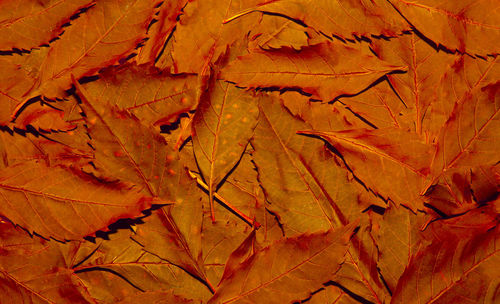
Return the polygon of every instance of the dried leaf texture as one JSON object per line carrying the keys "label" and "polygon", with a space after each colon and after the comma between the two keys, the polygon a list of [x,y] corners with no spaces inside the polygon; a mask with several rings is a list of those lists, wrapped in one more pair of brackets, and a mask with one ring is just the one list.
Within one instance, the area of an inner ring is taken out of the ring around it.
{"label": "dried leaf texture", "polygon": [[64,31],[63,26],[70,21],[71,17],[76,14],[81,10],[89,7],[96,2],[89,0],[65,1],[29,1],[7,0],[0,3],[0,50],[23,49],[31,49],[50,42]]}
{"label": "dried leaf texture", "polygon": [[500,17],[497,6],[497,2],[493,0],[475,1],[466,1],[458,3],[451,1],[434,1],[422,0],[416,1],[390,0],[389,2],[397,9],[408,22],[424,35],[433,41],[438,46],[442,45],[446,48],[455,51],[466,52],[472,55],[495,55],[499,54],[499,47],[494,41],[500,39],[500,28],[497,23]]}
{"label": "dried leaf texture", "polygon": [[196,94],[196,77],[192,76],[173,76],[148,66],[138,66],[131,64],[116,68],[111,68],[101,73],[99,80],[92,82],[83,85],[88,95],[94,99],[114,105],[121,110],[125,110],[139,119],[146,125],[158,126],[165,124],[174,123],[179,117],[182,114],[195,109],[198,101]]}
{"label": "dried leaf texture", "polygon": [[[35,303],[51,303],[64,302],[92,304],[97,303],[87,292],[84,285],[69,268],[69,256],[74,254],[76,247],[65,246],[53,241],[46,241],[40,238],[30,236],[20,228],[15,228],[12,224],[1,221],[0,226],[0,289],[2,293],[0,300],[4,303]],[[24,257],[19,260],[19,256]]]}
{"label": "dried leaf texture", "polygon": [[[139,216],[141,211],[150,206],[152,200],[126,185],[105,185],[90,177],[84,175],[80,176],[65,168],[49,167],[42,163],[33,161],[23,163],[3,171],[0,183],[2,202],[1,212],[30,231],[36,232],[47,237],[51,236],[59,240],[70,239],[77,239],[94,233],[98,230],[105,228],[119,218]],[[107,214],[112,216],[101,217],[100,214]]]}
{"label": "dried leaf texture", "polygon": [[[135,241],[139,226],[132,226],[136,232],[131,229],[122,229],[110,235],[108,240],[102,240],[96,244],[88,243],[80,245],[75,259],[76,264],[71,268],[81,280],[91,286],[89,293],[101,302],[108,303],[115,303],[119,301],[128,301],[132,298],[138,298],[147,293],[156,294],[156,291],[176,288],[178,292],[183,289],[182,293],[189,294],[194,298],[198,297],[205,298],[209,296],[208,290],[204,290],[202,284],[170,262],[160,258],[144,250],[143,246]],[[166,292],[159,293],[169,298]]]}
{"label": "dried leaf texture", "polygon": [[0,76],[0,100],[3,106],[0,116],[0,122],[4,125],[8,123],[13,119],[13,115],[18,105],[22,104],[25,95],[29,93],[35,84],[36,80],[31,74],[22,67],[24,65],[18,64],[23,61],[20,57],[18,62],[14,61],[14,62],[2,59],[0,59],[0,65],[3,72]]}
{"label": "dried leaf texture", "polygon": [[[450,117],[441,130],[439,146],[436,149],[436,157],[435,164],[436,168],[444,171],[451,168],[470,167],[476,164],[493,165],[498,161],[499,142],[498,135],[498,131],[500,127],[500,120],[499,116],[500,108],[500,101],[499,94],[500,82],[497,82],[486,85],[471,92],[460,103],[456,103]],[[486,138],[491,144],[483,145]]]}
{"label": "dried leaf texture", "polygon": [[500,301],[498,245],[500,210],[500,153],[498,35],[499,1],[353,0],[0,0],[0,303],[95,303],[218,303],[496,303]]}
{"label": "dried leaf texture", "polygon": [[[325,42],[325,43],[305,48],[299,53],[293,50],[283,50],[279,52],[256,52],[241,57],[229,64],[222,72],[222,77],[229,81],[234,82],[238,85],[253,88],[268,87],[299,89],[318,97],[326,101],[330,101],[341,95],[350,95],[358,93],[388,73],[404,69],[404,67],[391,65],[360,49],[338,43]],[[357,60],[350,61],[353,57]]]}
{"label": "dried leaf texture", "polygon": [[245,29],[251,27],[253,20],[247,20],[239,21],[226,27],[222,22],[233,14],[243,9],[245,5],[258,4],[258,0],[209,0],[205,1],[193,1],[187,4],[184,10],[184,15],[180,17],[180,22],[174,35],[174,42],[172,46],[173,73],[199,73],[206,74],[211,64],[215,62],[226,52],[227,48],[237,41],[239,36],[245,35]]}
{"label": "dried leaf texture", "polygon": [[[361,129],[332,132],[302,131],[299,133],[317,135],[331,143],[345,158],[348,165],[356,176],[365,182],[368,187],[383,197],[413,209],[421,208],[423,204],[419,191],[423,188],[430,170],[429,165],[431,161],[431,147],[426,145],[417,135],[394,128],[372,130]],[[372,162],[374,167],[366,166],[366,162]],[[398,141],[401,145],[395,144]],[[410,155],[407,151],[412,151]]]}
{"label": "dried leaf texture", "polygon": [[213,194],[220,182],[238,162],[248,143],[253,134],[253,130],[257,122],[258,112],[257,104],[252,96],[243,91],[238,89],[227,83],[218,81],[214,85],[213,89],[201,96],[200,104],[193,119],[192,130],[193,147],[197,162],[204,179],[208,185],[211,201]]}
{"label": "dried leaf texture", "polygon": [[350,191],[344,172],[337,170],[335,161],[322,144],[304,136],[296,135],[297,131],[308,126],[304,123],[290,116],[277,100],[268,98],[261,101],[260,106],[261,111],[259,120],[252,143],[255,148],[254,159],[258,172],[259,179],[263,186],[269,204],[267,208],[279,216],[286,235],[293,235],[306,232],[332,228],[347,224],[348,220],[340,207],[350,208],[349,202],[356,202],[355,193]]}
{"label": "dried leaf texture", "polygon": [[405,30],[409,29],[409,25],[392,8],[387,2],[379,0],[372,1],[360,0],[337,1],[320,0],[316,1],[298,0],[273,0],[265,2],[255,8],[251,8],[247,11],[259,11],[286,16],[292,19],[300,21],[326,35],[350,40],[363,37],[370,38],[373,36],[384,36],[391,37],[396,36]]}
{"label": "dried leaf texture", "polygon": [[[258,251],[240,264],[231,275],[221,282],[218,292],[208,303],[252,303],[266,301],[271,298],[280,299],[280,301],[289,302],[306,297],[315,290],[321,287],[322,283],[334,274],[338,269],[344,258],[347,247],[347,241],[354,227],[352,225],[345,228],[321,233],[299,235],[293,238],[289,238]],[[282,290],[282,285],[287,286],[287,292],[281,292],[276,296],[276,291]],[[272,270],[267,269],[270,265]],[[294,252],[290,256],[289,252]]]}
{"label": "dried leaf texture", "polygon": [[138,64],[153,62],[160,56],[166,43],[175,27],[177,23],[177,19],[181,14],[183,9],[188,1],[186,0],[169,0],[161,2],[160,12],[156,14],[158,16],[153,19],[154,23],[148,28],[148,39],[140,50],[136,60]]}
{"label": "dried leaf texture", "polygon": [[[498,251],[498,241],[499,233],[497,227],[489,231],[483,231],[469,238],[459,239],[455,236],[448,239],[437,240],[426,247],[422,248],[413,256],[396,289],[392,301],[394,303],[405,303],[417,296],[418,301],[445,303],[455,298],[460,298],[468,302],[483,301],[493,303],[499,299],[498,286],[498,277],[495,270],[499,268],[500,262]],[[467,294],[463,292],[466,286],[475,291]]]}
{"label": "dried leaf texture", "polygon": [[[171,183],[178,178],[176,157],[171,148],[167,146],[164,138],[153,132],[148,126],[143,126],[137,118],[125,111],[121,111],[106,103],[100,103],[95,100],[87,99],[84,90],[80,87],[79,91],[83,101],[82,106],[86,114],[92,146],[96,149],[95,157],[98,162],[97,166],[102,166],[108,178],[117,178],[121,180],[132,182],[137,185],[148,195],[162,198],[168,201],[173,201],[175,191],[166,190],[171,186],[175,188],[175,183]],[[131,136],[130,131],[136,132]],[[169,183],[168,179],[173,179]]]}
{"label": "dried leaf texture", "polygon": [[310,30],[290,20],[283,18],[276,18],[263,14],[258,26],[254,27],[250,35],[250,40],[249,44],[255,49],[261,48],[266,50],[271,49],[278,49],[284,47],[289,47],[297,50],[309,44],[309,36],[313,36],[315,35],[314,31]]}
{"label": "dried leaf texture", "polygon": [[72,74],[75,78],[92,75],[103,67],[114,64],[131,53],[134,49],[145,37],[145,31],[151,20],[154,12],[154,8],[160,1],[133,0],[115,1],[108,1],[100,1],[85,14],[76,19],[60,38],[52,44],[48,54],[41,68],[40,85],[37,90],[47,96],[54,97],[70,87]]}

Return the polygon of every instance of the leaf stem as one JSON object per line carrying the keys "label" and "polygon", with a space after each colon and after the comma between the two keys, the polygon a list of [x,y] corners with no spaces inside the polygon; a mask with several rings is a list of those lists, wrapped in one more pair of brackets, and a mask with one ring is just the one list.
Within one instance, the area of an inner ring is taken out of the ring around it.
{"label": "leaf stem", "polygon": [[[226,207],[243,219],[246,222],[257,229],[262,225],[256,221],[248,216],[246,215],[234,206],[233,206],[226,200],[216,192],[214,191],[213,190],[211,197],[215,198]],[[205,191],[210,191],[208,185],[206,184],[195,174],[192,171],[188,170],[189,175],[194,179],[196,179],[198,185],[202,187]],[[213,209],[211,205],[211,214],[213,217]]]}

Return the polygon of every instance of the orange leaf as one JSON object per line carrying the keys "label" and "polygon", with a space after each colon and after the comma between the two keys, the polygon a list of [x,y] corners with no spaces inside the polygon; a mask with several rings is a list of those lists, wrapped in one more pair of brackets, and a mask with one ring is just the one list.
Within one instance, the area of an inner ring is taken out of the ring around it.
{"label": "orange leaf", "polygon": [[[129,185],[123,183],[107,185],[101,183],[96,179],[81,173],[73,168],[49,167],[40,162],[32,161],[18,164],[3,170],[0,179],[0,213],[19,225],[31,232],[36,232],[42,236],[55,238],[59,240],[72,239],[77,239],[94,234],[97,230],[104,229],[119,218],[134,217],[138,216],[153,203],[153,199],[143,195]],[[100,216],[107,213],[106,217]]]}
{"label": "orange leaf", "polygon": [[338,42],[326,42],[321,44],[305,48],[299,53],[293,50],[267,51],[258,51],[238,58],[222,70],[222,77],[241,86],[252,88],[280,88],[299,89],[318,97],[325,101],[330,101],[341,95],[350,95],[358,93],[386,74],[404,69],[400,66],[395,66],[380,60],[370,54],[365,54],[361,49],[348,46]]}
{"label": "orange leaf", "polygon": [[95,0],[74,0],[70,1],[66,0],[60,1],[53,0],[45,1],[28,0],[30,1],[9,0],[0,2],[0,50],[21,49],[31,49],[47,43],[58,36],[64,31],[63,26],[70,21],[70,17],[78,12],[82,9],[86,9],[95,4]]}
{"label": "orange leaf", "polygon": [[475,0],[464,0],[459,2],[449,1],[442,1],[438,2],[426,0],[409,1],[405,0],[388,0],[403,16],[412,25],[425,36],[432,40],[438,46],[443,45],[444,47],[453,51],[466,52],[472,55],[495,55],[499,54],[500,49],[495,41],[500,40],[500,28],[498,24],[500,13],[498,10],[498,2],[495,0],[473,1]]}

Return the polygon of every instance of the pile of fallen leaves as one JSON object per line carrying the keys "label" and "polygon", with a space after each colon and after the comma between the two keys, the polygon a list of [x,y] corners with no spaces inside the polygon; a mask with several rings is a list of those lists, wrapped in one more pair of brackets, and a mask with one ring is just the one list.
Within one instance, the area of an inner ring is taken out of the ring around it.
{"label": "pile of fallen leaves", "polygon": [[500,209],[499,192],[500,170],[500,70],[497,61],[500,48],[500,3],[496,0],[345,0],[3,0],[0,9],[0,303],[460,303],[500,303]]}

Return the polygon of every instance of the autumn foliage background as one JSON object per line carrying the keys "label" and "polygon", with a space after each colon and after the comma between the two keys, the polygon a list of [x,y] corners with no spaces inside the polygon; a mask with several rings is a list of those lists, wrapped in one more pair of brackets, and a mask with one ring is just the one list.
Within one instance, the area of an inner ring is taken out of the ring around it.
{"label": "autumn foliage background", "polygon": [[0,0],[0,303],[500,303],[499,167],[500,155],[499,95],[500,3],[495,0],[344,0]]}

